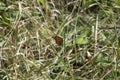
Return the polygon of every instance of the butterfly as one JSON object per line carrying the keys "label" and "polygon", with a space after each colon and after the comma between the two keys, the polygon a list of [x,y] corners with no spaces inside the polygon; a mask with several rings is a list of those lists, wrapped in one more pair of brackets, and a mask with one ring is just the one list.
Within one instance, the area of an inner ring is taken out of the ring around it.
{"label": "butterfly", "polygon": [[64,45],[63,44],[64,39],[60,36],[56,35],[54,38],[57,45],[62,46],[60,45]]}

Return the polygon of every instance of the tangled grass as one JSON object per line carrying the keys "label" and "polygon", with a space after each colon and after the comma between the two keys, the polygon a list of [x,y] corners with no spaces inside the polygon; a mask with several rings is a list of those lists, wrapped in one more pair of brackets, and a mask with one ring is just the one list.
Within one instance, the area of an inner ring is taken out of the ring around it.
{"label": "tangled grass", "polygon": [[67,1],[61,0],[22,0],[18,1],[14,0],[2,0],[0,3],[0,61],[0,79],[3,80],[91,80],[112,80],[110,79],[119,80],[120,78],[120,47],[120,22],[119,24],[120,18],[120,0],[111,1],[105,0],[106,1],[98,0],[65,0]]}

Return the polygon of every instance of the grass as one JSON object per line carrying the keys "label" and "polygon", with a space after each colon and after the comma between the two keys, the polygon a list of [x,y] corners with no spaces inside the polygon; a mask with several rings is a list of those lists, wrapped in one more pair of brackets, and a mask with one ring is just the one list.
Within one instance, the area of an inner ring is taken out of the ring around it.
{"label": "grass", "polygon": [[108,1],[108,0],[103,1],[99,0],[79,0],[71,1],[73,0],[67,1],[61,0],[55,1],[57,0],[22,0],[16,1],[12,0],[6,1],[8,0],[2,0],[0,3],[0,79],[3,80],[120,80],[120,57],[119,52],[120,54],[120,42],[119,38],[120,32],[120,22],[119,24],[120,19],[119,15],[120,11],[120,7],[119,0],[112,1],[112,0]]}

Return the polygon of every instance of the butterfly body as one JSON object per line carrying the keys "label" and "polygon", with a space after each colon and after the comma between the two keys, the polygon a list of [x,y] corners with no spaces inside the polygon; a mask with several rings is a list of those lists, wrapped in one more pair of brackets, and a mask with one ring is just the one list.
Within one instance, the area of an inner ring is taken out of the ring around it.
{"label": "butterfly body", "polygon": [[63,41],[64,41],[62,37],[61,36],[57,36],[57,34],[54,38],[57,45],[61,46],[62,44],[63,46]]}

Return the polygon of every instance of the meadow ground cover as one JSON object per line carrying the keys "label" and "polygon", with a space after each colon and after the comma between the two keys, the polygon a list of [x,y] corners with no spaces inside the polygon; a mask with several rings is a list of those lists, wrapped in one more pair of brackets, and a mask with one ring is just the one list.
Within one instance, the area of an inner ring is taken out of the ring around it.
{"label": "meadow ground cover", "polygon": [[120,78],[120,0],[63,0],[1,0],[0,3],[0,80],[119,80]]}

